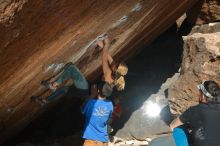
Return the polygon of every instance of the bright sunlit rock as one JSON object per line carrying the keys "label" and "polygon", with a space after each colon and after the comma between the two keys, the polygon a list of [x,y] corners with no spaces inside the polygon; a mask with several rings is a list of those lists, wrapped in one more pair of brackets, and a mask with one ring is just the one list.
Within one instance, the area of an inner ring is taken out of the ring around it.
{"label": "bright sunlit rock", "polygon": [[146,107],[146,114],[151,117],[155,117],[159,115],[161,110],[160,106],[156,103],[154,103],[150,101],[149,101]]}

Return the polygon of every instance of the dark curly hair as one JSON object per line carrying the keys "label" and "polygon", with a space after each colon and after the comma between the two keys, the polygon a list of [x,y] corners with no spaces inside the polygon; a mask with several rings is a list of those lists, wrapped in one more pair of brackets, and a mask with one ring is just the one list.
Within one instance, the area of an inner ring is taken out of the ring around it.
{"label": "dark curly hair", "polygon": [[214,81],[210,80],[206,81],[203,83],[203,84],[205,88],[215,99],[213,100],[218,101],[218,98],[220,98],[220,88],[218,84]]}

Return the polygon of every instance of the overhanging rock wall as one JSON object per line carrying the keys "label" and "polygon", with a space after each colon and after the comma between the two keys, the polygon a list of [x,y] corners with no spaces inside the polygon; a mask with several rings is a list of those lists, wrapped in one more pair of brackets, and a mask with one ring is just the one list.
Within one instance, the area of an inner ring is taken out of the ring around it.
{"label": "overhanging rock wall", "polygon": [[0,0],[0,7],[0,79],[0,143],[7,138],[23,128],[40,113],[44,111],[30,101],[30,96],[40,93],[44,90],[40,85],[41,81],[53,75],[66,63],[71,61],[76,64],[87,77],[90,80],[101,74],[100,69],[101,64],[99,55],[99,51],[95,49],[94,40],[100,35],[106,32],[108,33],[111,41],[111,46],[110,51],[116,60],[123,60],[135,53],[137,49],[149,43],[170,26],[174,23],[176,19],[180,16],[194,4],[197,0],[122,0],[118,1],[114,0],[107,0],[103,1],[99,0],[55,0],[51,1],[39,0]]}

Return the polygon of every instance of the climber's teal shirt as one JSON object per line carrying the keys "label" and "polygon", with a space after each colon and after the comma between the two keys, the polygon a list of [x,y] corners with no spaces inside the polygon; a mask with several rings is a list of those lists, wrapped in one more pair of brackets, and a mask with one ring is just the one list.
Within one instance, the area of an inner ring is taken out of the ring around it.
{"label": "climber's teal shirt", "polygon": [[113,106],[111,101],[107,100],[91,99],[90,99],[86,104],[82,110],[82,113],[85,114],[86,118],[86,119],[83,136],[84,139],[93,140],[103,142],[108,142],[109,140],[107,129],[107,124],[108,120],[111,116],[113,110]]}

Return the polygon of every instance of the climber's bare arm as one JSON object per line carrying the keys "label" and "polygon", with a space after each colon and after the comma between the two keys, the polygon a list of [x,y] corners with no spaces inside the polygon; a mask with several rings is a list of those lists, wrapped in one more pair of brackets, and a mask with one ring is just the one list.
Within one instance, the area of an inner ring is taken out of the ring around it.
{"label": "climber's bare arm", "polygon": [[173,129],[181,125],[183,125],[183,124],[179,118],[178,116],[177,118],[172,121],[170,125],[171,130],[173,131]]}
{"label": "climber's bare arm", "polygon": [[109,52],[108,53],[108,63],[111,65],[114,60],[113,59]]}
{"label": "climber's bare arm", "polygon": [[102,65],[104,76],[105,81],[109,83],[112,83],[113,81],[112,76],[111,78],[112,71],[109,63],[112,62],[113,62],[113,60],[108,51],[109,47],[109,43],[108,39],[103,40],[105,41],[99,40],[97,40],[97,43],[99,47],[103,47],[102,52]]}

